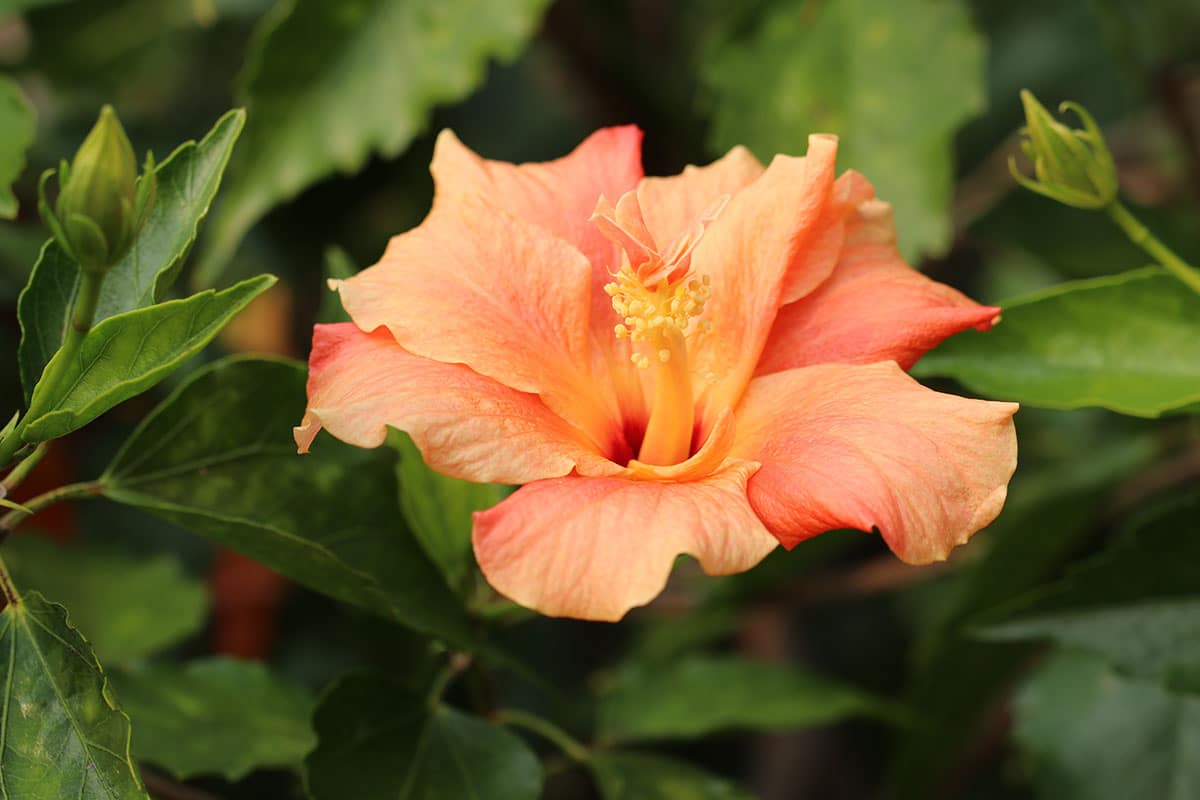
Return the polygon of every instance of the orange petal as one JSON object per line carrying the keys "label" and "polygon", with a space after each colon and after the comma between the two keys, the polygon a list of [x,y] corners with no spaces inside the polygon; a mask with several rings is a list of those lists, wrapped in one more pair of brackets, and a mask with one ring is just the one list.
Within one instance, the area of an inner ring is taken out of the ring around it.
{"label": "orange petal", "polygon": [[825,531],[839,528],[878,529],[892,550],[904,561],[919,564],[944,559],[951,549],[991,522],[1000,511],[1016,463],[1015,404],[972,400],[930,391],[909,377],[891,362],[863,366],[823,365],[790,370],[753,379],[737,412],[739,425],[733,456],[761,461],[762,466],[748,485],[751,504],[765,524],[787,548]]}
{"label": "orange petal", "polygon": [[765,168],[745,147],[732,148],[723,158],[703,167],[688,165],[679,175],[667,177],[650,177],[643,179],[637,188],[638,199],[648,228],[657,242],[663,246],[685,231],[723,196],[732,197],[759,177]]}
{"label": "orange petal", "polygon": [[601,449],[609,447],[617,431],[615,402],[598,387],[589,365],[590,266],[576,249],[540,229],[498,211],[477,198],[469,198],[440,213],[431,215],[420,227],[392,239],[380,263],[337,285],[347,312],[365,332],[385,325],[407,351],[438,361],[463,364],[518,391],[538,394],[553,411],[585,431]]}
{"label": "orange petal", "polygon": [[489,511],[475,513],[474,551],[485,577],[495,589],[516,602],[547,615],[606,621],[619,620],[631,608],[646,604],[663,590],[677,554],[692,554],[708,574],[730,574],[750,569],[778,544],[754,515],[746,498],[746,481],[756,465],[737,461],[704,480],[687,483],[659,483],[571,476],[529,484]]}
{"label": "orange petal", "polygon": [[621,469],[592,451],[579,432],[551,412],[536,396],[515,391],[462,365],[437,362],[407,353],[385,330],[367,334],[351,323],[315,326],[308,384],[308,409],[294,436],[301,453],[305,453],[322,426],[337,438],[360,447],[376,447],[384,442],[388,426],[408,432],[431,467],[450,476],[478,482],[523,483],[566,474],[577,468],[595,474],[615,473]]}
{"label": "orange petal", "polygon": [[605,404],[617,403],[624,418],[644,417],[646,413],[640,380],[629,359],[631,351],[628,341],[620,342],[613,337],[613,327],[618,321],[602,288],[620,264],[620,250],[589,220],[601,195],[617,199],[636,187],[643,174],[641,163],[641,130],[632,125],[597,130],[564,158],[542,163],[513,164],[483,159],[464,146],[450,131],[443,131],[438,138],[431,167],[436,186],[434,208],[436,214],[467,197],[479,197],[514,216],[538,226],[575,246],[591,262],[590,323],[592,369],[599,384],[616,394],[604,399]]}
{"label": "orange petal", "polygon": [[[713,324],[711,330],[693,333],[690,352],[696,373],[695,389],[705,432],[710,428],[721,411],[735,405],[753,372],[780,303],[783,282],[807,238],[813,233],[832,191],[837,144],[833,136],[811,136],[806,158],[778,156],[758,179],[734,196],[719,218],[709,228],[692,256],[693,272],[711,277],[712,296],[706,307],[705,318]],[[797,291],[808,292],[827,277],[834,264],[817,260],[809,273],[788,279]]]}
{"label": "orange petal", "polygon": [[755,373],[760,375],[818,363],[863,364],[893,360],[906,369],[924,354],[945,339],[968,328],[989,329],[1001,310],[979,305],[957,291],[928,278],[911,268],[897,252],[890,204],[869,199],[860,204],[849,222],[845,245],[832,275],[817,290],[780,310]]}

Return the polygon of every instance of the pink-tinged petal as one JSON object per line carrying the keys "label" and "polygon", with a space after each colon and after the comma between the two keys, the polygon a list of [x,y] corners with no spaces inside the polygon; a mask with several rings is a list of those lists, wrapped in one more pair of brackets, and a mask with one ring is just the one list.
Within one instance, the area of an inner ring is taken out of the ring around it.
{"label": "pink-tinged petal", "polygon": [[938,393],[921,386],[892,362],[860,366],[824,365],[800,368],[756,378],[751,383],[738,410],[738,439],[731,456],[756,460],[762,465],[749,484],[750,503],[768,528],[787,547],[833,528],[878,529],[892,550],[905,562],[919,564],[939,560],[993,520],[1001,509],[1016,462],[1015,404],[974,400]]}
{"label": "pink-tinged petal", "polygon": [[702,167],[689,165],[678,175],[667,177],[647,177],[638,185],[637,192],[647,226],[661,247],[681,234],[724,196],[732,197],[759,177],[765,171],[762,165],[745,147],[734,148],[719,160]]}
{"label": "pink-tinged petal", "polygon": [[814,292],[780,310],[757,368],[759,375],[820,363],[865,364],[893,359],[906,369],[941,341],[968,328],[989,329],[1000,313],[999,308],[980,306],[956,290],[928,278],[911,268],[897,252],[890,204],[877,200],[862,201],[848,224],[846,242],[832,276]]}
{"label": "pink-tinged petal", "polygon": [[571,476],[528,484],[491,510],[476,513],[473,538],[476,557],[487,580],[500,594],[547,615],[616,622],[631,608],[648,603],[664,589],[677,554],[692,554],[709,574],[731,574],[751,568],[778,544],[753,513],[746,497],[746,482],[756,465],[734,461],[704,480],[684,483],[661,483]]}
{"label": "pink-tinged petal", "polygon": [[[837,145],[835,136],[811,136],[806,158],[778,156],[758,179],[734,196],[719,218],[709,228],[692,256],[693,273],[710,276],[712,294],[703,317],[711,323],[711,329],[697,331],[691,336],[690,349],[696,376],[695,390],[704,430],[708,430],[722,410],[735,406],[753,372],[780,303],[783,280],[814,231],[832,194]],[[826,279],[833,262],[814,261],[806,274],[788,279],[798,291],[807,292]]]}
{"label": "pink-tinged petal", "polygon": [[465,196],[476,195],[516,217],[537,225],[572,244],[599,268],[614,268],[614,247],[589,220],[600,196],[616,199],[633,189],[642,177],[641,154],[642,133],[635,125],[601,129],[590,136],[568,155],[553,161],[518,165],[481,158],[463,145],[448,129],[438,136],[431,167],[436,185],[434,211]]}
{"label": "pink-tinged petal", "polygon": [[594,452],[579,432],[550,411],[536,396],[515,391],[462,365],[433,361],[406,352],[385,330],[367,334],[351,323],[315,326],[308,382],[308,407],[301,425],[294,430],[299,452],[306,452],[322,426],[337,438],[359,447],[376,447],[384,442],[388,426],[408,432],[432,468],[451,476],[479,482],[523,483],[567,474],[576,469],[594,474],[613,474],[621,469]]}
{"label": "pink-tinged petal", "polygon": [[466,198],[452,208],[430,216],[421,226],[392,239],[380,263],[337,285],[344,305],[354,322],[366,332],[384,326],[407,351],[438,361],[463,364],[518,391],[538,394],[553,411],[584,430],[603,449],[609,447],[618,429],[615,401],[598,388],[591,372],[588,331],[590,308],[590,266],[580,253],[564,241],[487,205],[478,198]]}

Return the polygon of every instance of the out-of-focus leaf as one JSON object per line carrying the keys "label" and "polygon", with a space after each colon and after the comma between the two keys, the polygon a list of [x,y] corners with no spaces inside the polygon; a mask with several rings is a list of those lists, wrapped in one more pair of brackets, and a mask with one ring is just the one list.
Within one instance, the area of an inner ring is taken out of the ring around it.
{"label": "out-of-focus leaf", "polygon": [[[326,249],[324,262],[326,279],[346,279],[354,275],[359,269],[342,247],[332,246]],[[340,301],[340,294],[326,286],[322,286],[320,305],[317,316],[318,323],[327,324],[351,321]]]}
{"label": "out-of-focus leaf", "polygon": [[[275,282],[274,276],[264,275],[246,280],[218,293],[208,289],[186,299],[171,301],[111,317],[90,330],[54,388],[39,384],[34,392],[23,437],[29,442],[42,441],[62,436],[83,426],[117,404],[152,387],[196,353],[200,352],[232,317]],[[60,351],[47,366],[48,371],[64,354]]]}
{"label": "out-of-focus leaf", "polygon": [[589,763],[604,800],[753,800],[753,796],[741,788],[725,780],[678,760],[656,755],[623,751],[597,752]]}
{"label": "out-of-focus leaf", "polygon": [[690,738],[733,727],[780,730],[825,724],[852,716],[867,715],[898,717],[898,710],[854,687],[791,667],[732,658],[692,656],[670,665],[629,668],[617,675],[615,684],[599,699],[598,724],[600,737],[610,742],[670,738]]}
{"label": "out-of-focus leaf", "polygon": [[840,136],[839,165],[862,172],[875,183],[880,196],[894,204],[901,246],[908,257],[944,251],[950,240],[950,204],[953,175],[953,136],[958,127],[984,108],[984,47],[963,3],[953,0],[912,5],[879,0],[790,0],[773,9],[748,40],[722,43],[704,57],[700,73],[710,92],[713,109],[712,145],[719,151],[744,143],[764,159],[776,153],[796,154],[811,132],[829,132]]}
{"label": "out-of-focus leaf", "polygon": [[36,125],[34,112],[15,81],[6,76],[0,75],[0,161],[0,219],[14,219],[18,210],[18,202],[11,190],[11,185],[25,168],[25,152],[34,139]]}
{"label": "out-of-focus leaf", "polygon": [[[235,110],[223,115],[200,143],[186,142],[175,150],[156,170],[157,185],[156,198],[144,225],[129,252],[106,274],[93,323],[161,301],[183,265],[218,187],[245,118],[244,111]],[[48,361],[61,345],[70,321],[72,303],[78,287],[79,267],[52,241],[46,245],[19,300],[18,314],[23,333],[20,349],[20,366],[27,402]]]}
{"label": "out-of-focus leaf", "polygon": [[304,757],[317,743],[310,724],[314,701],[303,689],[281,681],[262,664],[216,658],[183,665],[149,665],[113,672],[112,681],[134,728],[132,750],[138,759],[154,764],[180,779],[213,774],[235,782],[257,768],[298,768]]}
{"label": "out-of-focus leaf", "polygon": [[489,800],[535,800],[541,795],[542,769],[534,753],[515,734],[477,718],[440,705],[431,706],[425,693],[414,692],[406,683],[393,675],[353,675],[337,683],[321,700],[314,718],[319,745],[304,762],[305,784],[313,800],[417,800],[421,798],[477,798]]}
{"label": "out-of-focus leaf", "polygon": [[1047,800],[1127,800],[1131,798],[1161,798],[1165,800],[1185,800],[1200,796],[1200,760],[1194,757],[1200,737],[1200,696],[1172,693],[1158,684],[1124,677],[1098,659],[1082,654],[1062,653],[1045,664],[1018,695],[1014,736],[1030,763],[1038,796]]}
{"label": "out-of-focus leaf", "polygon": [[241,92],[251,115],[245,141],[236,158],[235,179],[217,212],[196,281],[207,286],[224,266],[247,230],[270,208],[332,172],[357,172],[372,153],[394,158],[427,124],[433,106],[463,97],[481,82],[488,59],[514,57],[534,29],[547,0],[515,0],[499,3],[482,0],[448,3],[437,0],[359,0],[349,3],[300,3],[284,0],[264,19],[251,46]]}
{"label": "out-of-focus leaf", "polygon": [[71,611],[72,625],[86,634],[97,655],[105,664],[125,663],[149,656],[196,633],[204,624],[208,603],[207,593],[202,583],[183,574],[177,561],[171,557],[137,558],[97,547],[59,546],[39,536],[16,536],[5,543],[3,552],[19,590],[32,589],[60,599]]}
{"label": "out-of-focus leaf", "polygon": [[0,615],[0,685],[4,686],[0,732],[0,796],[23,800],[149,800],[130,754],[130,720],[116,702],[103,671],[87,641],[69,624],[64,607],[47,601],[38,592],[28,592],[18,604],[9,604]]}
{"label": "out-of-focus leaf", "polygon": [[1152,417],[1200,402],[1200,338],[1197,334],[1197,321],[1200,317],[1200,297],[1159,267],[1153,267],[1109,277],[1070,282],[1004,305],[1001,322],[987,334],[972,330],[951,338],[920,360],[912,372],[919,376],[950,376],[981,393],[1046,408],[1067,409],[1097,406],[1136,416]]}
{"label": "out-of-focus leaf", "polygon": [[969,635],[966,622],[977,613],[1006,601],[1047,579],[1074,552],[1099,510],[1099,503],[1113,482],[1141,467],[1157,453],[1152,440],[1132,437],[1098,445],[1093,437],[1088,459],[1076,462],[1068,472],[1057,465],[1045,467],[1041,473],[1027,474],[1013,484],[1007,508],[991,527],[977,535],[991,547],[980,561],[963,571],[952,594],[941,603],[941,616],[920,640],[906,701],[919,715],[919,723],[909,730],[894,754],[892,769],[893,792],[901,800],[924,800],[935,795],[947,768],[969,742],[971,731],[983,712],[1027,660],[1031,648],[1019,644],[982,642]]}
{"label": "out-of-focus leaf", "polygon": [[298,456],[291,432],[304,413],[306,372],[302,365],[284,360],[231,358],[199,370],[153,411],[131,437],[101,478],[105,496],[164,517],[245,554],[311,588],[425,632],[460,643],[470,640],[461,604],[400,522],[392,452],[382,449],[370,452],[324,440],[312,455]]}
{"label": "out-of-focus leaf", "polygon": [[471,539],[473,512],[491,507],[504,498],[505,487],[489,484],[478,484],[446,477],[430,469],[425,463],[419,451],[408,436],[394,431],[391,440],[401,456],[397,466],[400,488],[400,503],[411,530],[426,552],[442,571],[452,587],[465,591],[474,566]]}
{"label": "out-of-focus leaf", "polygon": [[1005,621],[986,627],[985,637],[994,640],[1050,639],[1100,655],[1121,669],[1138,675],[1163,676],[1200,667],[1200,538],[1192,534],[1200,517],[1200,494],[1146,517],[1107,551],[1058,582],[1033,592],[986,617]]}

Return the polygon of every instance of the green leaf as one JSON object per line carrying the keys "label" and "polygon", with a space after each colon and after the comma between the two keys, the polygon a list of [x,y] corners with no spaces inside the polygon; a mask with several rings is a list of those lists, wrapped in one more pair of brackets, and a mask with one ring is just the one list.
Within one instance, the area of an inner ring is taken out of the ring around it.
{"label": "green leaf", "polygon": [[317,743],[309,722],[315,703],[303,689],[281,681],[262,664],[215,658],[182,665],[150,665],[114,672],[111,679],[134,726],[132,750],[138,759],[154,764],[180,780],[202,775],[218,775],[235,782],[257,768],[298,768],[304,757]]}
{"label": "green leaf", "polygon": [[920,377],[951,376],[977,392],[1040,407],[1062,409],[1097,406],[1136,416],[1151,417],[1200,402],[1200,336],[1196,335],[1200,312],[1200,298],[1159,267],[1152,267],[1108,277],[1070,282],[1005,305],[1001,322],[990,332],[969,331],[951,338],[920,360],[912,372]]}
{"label": "green leaf", "polygon": [[130,754],[130,721],[118,706],[101,667],[87,641],[70,625],[64,607],[46,601],[39,593],[33,591],[0,613],[0,659],[4,690],[0,720],[0,797],[24,800],[149,800]]}
{"label": "green leaf", "polygon": [[157,514],[244,554],[313,589],[436,636],[462,644],[471,639],[460,603],[399,521],[394,455],[385,448],[368,452],[324,438],[312,455],[298,456],[291,432],[304,413],[306,372],[301,364],[280,360],[231,357],[197,371],[149,415],[122,448],[101,479],[104,496]]}
{"label": "green leaf", "polygon": [[953,182],[953,136],[958,127],[984,109],[984,43],[973,27],[965,4],[956,0],[911,5],[879,0],[792,0],[778,4],[748,38],[719,43],[701,59],[700,76],[709,91],[713,114],[710,142],[718,152],[743,143],[765,159],[776,153],[796,154],[812,131],[839,135],[839,164],[860,171],[874,183],[881,197],[893,203],[902,250],[911,258],[925,252],[940,253],[949,245],[951,233],[950,204]]}
{"label": "green leaf", "polygon": [[[341,280],[351,277],[358,271],[358,267],[344,250],[337,246],[330,246],[325,251],[324,265],[325,278]],[[352,321],[342,305],[339,294],[325,285],[322,289],[319,309],[317,315],[317,323],[328,324]]]}
{"label": "green leaf", "polygon": [[353,675],[338,682],[321,700],[314,719],[319,744],[304,763],[306,789],[314,800],[419,800],[425,798],[476,798],[490,800],[537,800],[542,790],[542,769],[536,757],[519,737],[502,728],[444,706],[430,707],[426,694],[414,692],[395,675]]}
{"label": "green leaf", "polygon": [[4,544],[4,555],[19,590],[32,589],[59,599],[72,610],[72,624],[86,634],[97,655],[106,664],[125,663],[149,656],[197,633],[205,622],[208,600],[204,584],[183,574],[176,559],[170,557],[138,558],[94,547],[64,547],[37,536],[14,536]]}
{"label": "green leaf", "polygon": [[906,694],[907,704],[920,713],[920,724],[909,730],[894,754],[891,777],[894,794],[901,800],[924,800],[934,795],[948,765],[953,764],[995,696],[1006,689],[1031,656],[1031,648],[1020,644],[983,642],[970,635],[967,627],[973,616],[1047,580],[1076,550],[1096,517],[1112,483],[1144,466],[1157,452],[1151,441],[1141,437],[1106,442],[1093,431],[1084,430],[1071,444],[1074,449],[1088,442],[1088,458],[1066,471],[1056,462],[1037,472],[1025,472],[1013,484],[1005,511],[989,528],[976,535],[989,547],[984,557],[962,571],[952,592],[941,604],[942,614],[918,642],[914,674]]}
{"label": "green leaf", "polygon": [[196,276],[200,286],[208,285],[219,273],[247,230],[269,209],[337,170],[348,174],[359,170],[373,152],[389,158],[400,154],[428,122],[431,110],[437,105],[462,98],[482,82],[489,58],[513,58],[535,29],[547,0],[512,0],[502,3],[480,0],[445,3],[440,0],[358,0],[352,3],[302,3],[286,0],[265,17],[251,45],[241,91],[250,115],[245,141],[236,158],[235,179],[217,211],[204,260]]}
{"label": "green leaf", "polygon": [[[108,318],[90,330],[59,380],[53,397],[46,395],[47,387],[40,385],[34,391],[24,435],[27,442],[43,441],[64,435],[83,426],[117,404],[149,389],[206,346],[226,324],[254,298],[276,282],[274,276],[262,275],[242,282],[220,292],[206,290],[186,299],[171,301]],[[48,371],[64,354],[59,352],[46,367]]]}
{"label": "green leaf", "polygon": [[1194,757],[1200,737],[1200,698],[1171,692],[1157,684],[1123,677],[1099,660],[1082,654],[1061,654],[1044,665],[1017,697],[1014,736],[1030,763],[1039,797],[1048,800],[1128,800],[1132,798],[1154,798],[1164,800],[1187,800],[1200,796],[1200,760]]}
{"label": "green leaf", "polygon": [[821,725],[858,715],[899,716],[896,709],[856,688],[783,665],[754,662],[731,657],[692,657],[664,666],[628,668],[616,676],[616,684],[600,697],[598,715],[599,736],[608,741],[699,737],[715,731],[734,727],[779,730]]}
{"label": "green leaf", "polygon": [[590,764],[603,800],[753,800],[753,796],[743,789],[725,780],[678,760],[655,755],[625,751],[609,752],[602,751],[595,754]]}
{"label": "green leaf", "polygon": [[988,620],[1005,620],[985,627],[984,636],[992,640],[1049,639],[1100,655],[1124,671],[1143,676],[1166,676],[1200,667],[1200,538],[1191,534],[1200,515],[1200,494],[1195,494],[1141,520],[1104,553],[1082,565],[1064,579],[1041,588],[987,615]]}
{"label": "green leaf", "polygon": [[468,581],[473,574],[474,562],[471,540],[473,511],[488,509],[502,500],[506,493],[505,488],[497,485],[472,483],[443,476],[428,467],[410,437],[393,430],[391,441],[401,455],[397,464],[401,507],[411,530],[428,555],[440,568],[451,586],[463,591],[469,589]]}
{"label": "green leaf", "polygon": [[36,128],[35,114],[16,82],[7,76],[0,75],[0,131],[4,132],[0,139],[0,219],[14,219],[18,210],[18,202],[11,190],[11,184],[19,177],[25,166],[25,152],[33,142]]}
{"label": "green leaf", "polygon": [[[93,323],[125,312],[149,306],[162,300],[185,260],[220,183],[226,165],[244,122],[245,112],[236,109],[223,115],[200,143],[188,142],[177,148],[156,170],[157,195],[146,221],[130,251],[106,274]],[[41,255],[20,298],[18,314],[23,333],[20,349],[20,366],[27,402],[47,363],[61,345],[70,321],[71,307],[79,282],[78,266],[53,242],[48,242]]]}

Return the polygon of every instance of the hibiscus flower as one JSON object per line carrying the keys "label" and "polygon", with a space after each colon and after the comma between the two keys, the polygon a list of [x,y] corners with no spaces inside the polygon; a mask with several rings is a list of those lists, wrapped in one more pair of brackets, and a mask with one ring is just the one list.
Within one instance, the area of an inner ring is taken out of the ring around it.
{"label": "hibiscus flower", "polygon": [[436,187],[432,211],[420,226],[393,239],[378,264],[347,280],[332,282],[353,322],[315,327],[306,414],[295,436],[304,453],[320,428],[358,447],[378,447],[390,426],[408,432],[432,469],[466,480],[523,485],[511,497],[474,517],[473,544],[484,577],[504,596],[545,614],[613,621],[662,592],[677,555],[689,554],[711,575],[749,570],[779,544],[787,548],[830,529],[877,530],[899,558],[914,565],[943,559],[999,514],[1017,458],[1012,404],[966,399],[925,389],[903,372],[936,343],[969,327],[988,329],[1000,313],[916,272],[898,256],[890,206],[854,171],[835,177],[836,137],[812,136],[805,157],[777,156],[766,169],[744,148],[673,177],[643,177],[636,127],[601,129],[559,161],[516,165],[479,158],[447,131],[440,135],[431,165]]}

